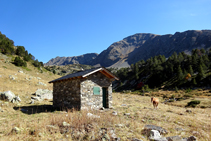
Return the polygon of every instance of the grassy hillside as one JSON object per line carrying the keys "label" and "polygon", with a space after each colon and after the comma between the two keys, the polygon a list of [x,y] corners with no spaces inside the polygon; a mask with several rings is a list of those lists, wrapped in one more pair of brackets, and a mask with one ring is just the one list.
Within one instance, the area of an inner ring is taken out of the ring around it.
{"label": "grassy hillside", "polygon": [[61,76],[57,75],[56,75],[51,72],[48,71],[43,68],[39,69],[35,67],[29,62],[27,62],[27,67],[18,67],[13,64],[12,64],[14,57],[14,56],[9,57],[0,53],[0,92],[8,91],[12,91],[15,95],[19,95],[20,98],[25,102],[29,101],[31,98],[31,94],[32,94],[38,89],[47,89],[52,90],[53,87],[51,83],[50,85],[48,82]]}

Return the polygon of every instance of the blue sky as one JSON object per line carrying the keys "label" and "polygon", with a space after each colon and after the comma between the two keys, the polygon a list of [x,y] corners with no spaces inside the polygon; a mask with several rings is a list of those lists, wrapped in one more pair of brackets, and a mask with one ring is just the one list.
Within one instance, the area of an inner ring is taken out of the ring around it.
{"label": "blue sky", "polygon": [[0,22],[0,31],[15,42],[16,47],[18,45],[24,46],[28,52],[35,56],[36,59],[45,63],[51,59],[59,56],[61,57],[76,56],[88,53],[99,53],[108,48],[111,44],[131,35],[138,33],[150,33],[163,35],[166,34],[173,34],[176,32],[182,32],[188,30],[196,30],[211,29],[211,0],[139,0],[0,0],[0,11],[1,15]]}

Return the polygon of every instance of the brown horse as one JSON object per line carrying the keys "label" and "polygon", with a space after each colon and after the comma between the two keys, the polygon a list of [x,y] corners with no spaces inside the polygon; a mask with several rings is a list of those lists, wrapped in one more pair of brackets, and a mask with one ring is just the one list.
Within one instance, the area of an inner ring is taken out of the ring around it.
{"label": "brown horse", "polygon": [[159,103],[159,99],[157,98],[152,97],[151,100],[152,104],[153,102],[154,110],[156,107],[156,110]]}

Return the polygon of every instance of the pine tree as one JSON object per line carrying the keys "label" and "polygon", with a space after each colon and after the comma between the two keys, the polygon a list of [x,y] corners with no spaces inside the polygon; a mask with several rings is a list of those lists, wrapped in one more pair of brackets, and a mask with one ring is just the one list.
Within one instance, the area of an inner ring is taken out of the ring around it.
{"label": "pine tree", "polygon": [[177,71],[177,78],[180,80],[184,79],[183,78],[183,73],[180,65],[179,64]]}
{"label": "pine tree", "polygon": [[188,70],[188,71],[191,75],[192,77],[193,73],[194,73],[191,65],[189,65]]}
{"label": "pine tree", "polygon": [[196,79],[194,77],[192,80],[193,85],[197,85]]}
{"label": "pine tree", "polygon": [[199,80],[201,80],[205,78],[204,69],[203,71],[202,65],[199,65],[198,70],[198,76]]}

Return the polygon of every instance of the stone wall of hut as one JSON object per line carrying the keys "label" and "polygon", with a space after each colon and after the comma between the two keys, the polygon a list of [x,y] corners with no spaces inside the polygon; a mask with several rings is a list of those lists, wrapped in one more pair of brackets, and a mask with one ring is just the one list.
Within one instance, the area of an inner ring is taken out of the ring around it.
{"label": "stone wall of hut", "polygon": [[[86,107],[97,108],[103,107],[103,93],[102,88],[107,88],[106,100],[107,102],[106,108],[108,108],[112,106],[112,81],[100,72],[97,72],[93,74],[84,79],[74,79],[63,81],[61,81],[53,83],[53,104],[55,107],[66,108],[76,108],[80,110],[82,107]],[[94,95],[93,87],[99,87],[100,89],[100,94],[98,95]]]}
{"label": "stone wall of hut", "polygon": [[[97,72],[89,76],[85,79],[83,80],[82,78],[81,83],[81,107],[87,107],[98,108],[103,107],[103,94],[102,87],[107,88],[107,94],[106,99],[107,103],[106,108],[108,108],[112,106],[112,84],[111,80],[101,73],[99,72]],[[94,95],[93,87],[100,87],[100,94],[98,95]]]}
{"label": "stone wall of hut", "polygon": [[80,79],[75,79],[71,80],[63,81],[53,83],[53,104],[55,107],[66,108],[75,108],[79,109],[81,108],[81,104],[80,87]]}

